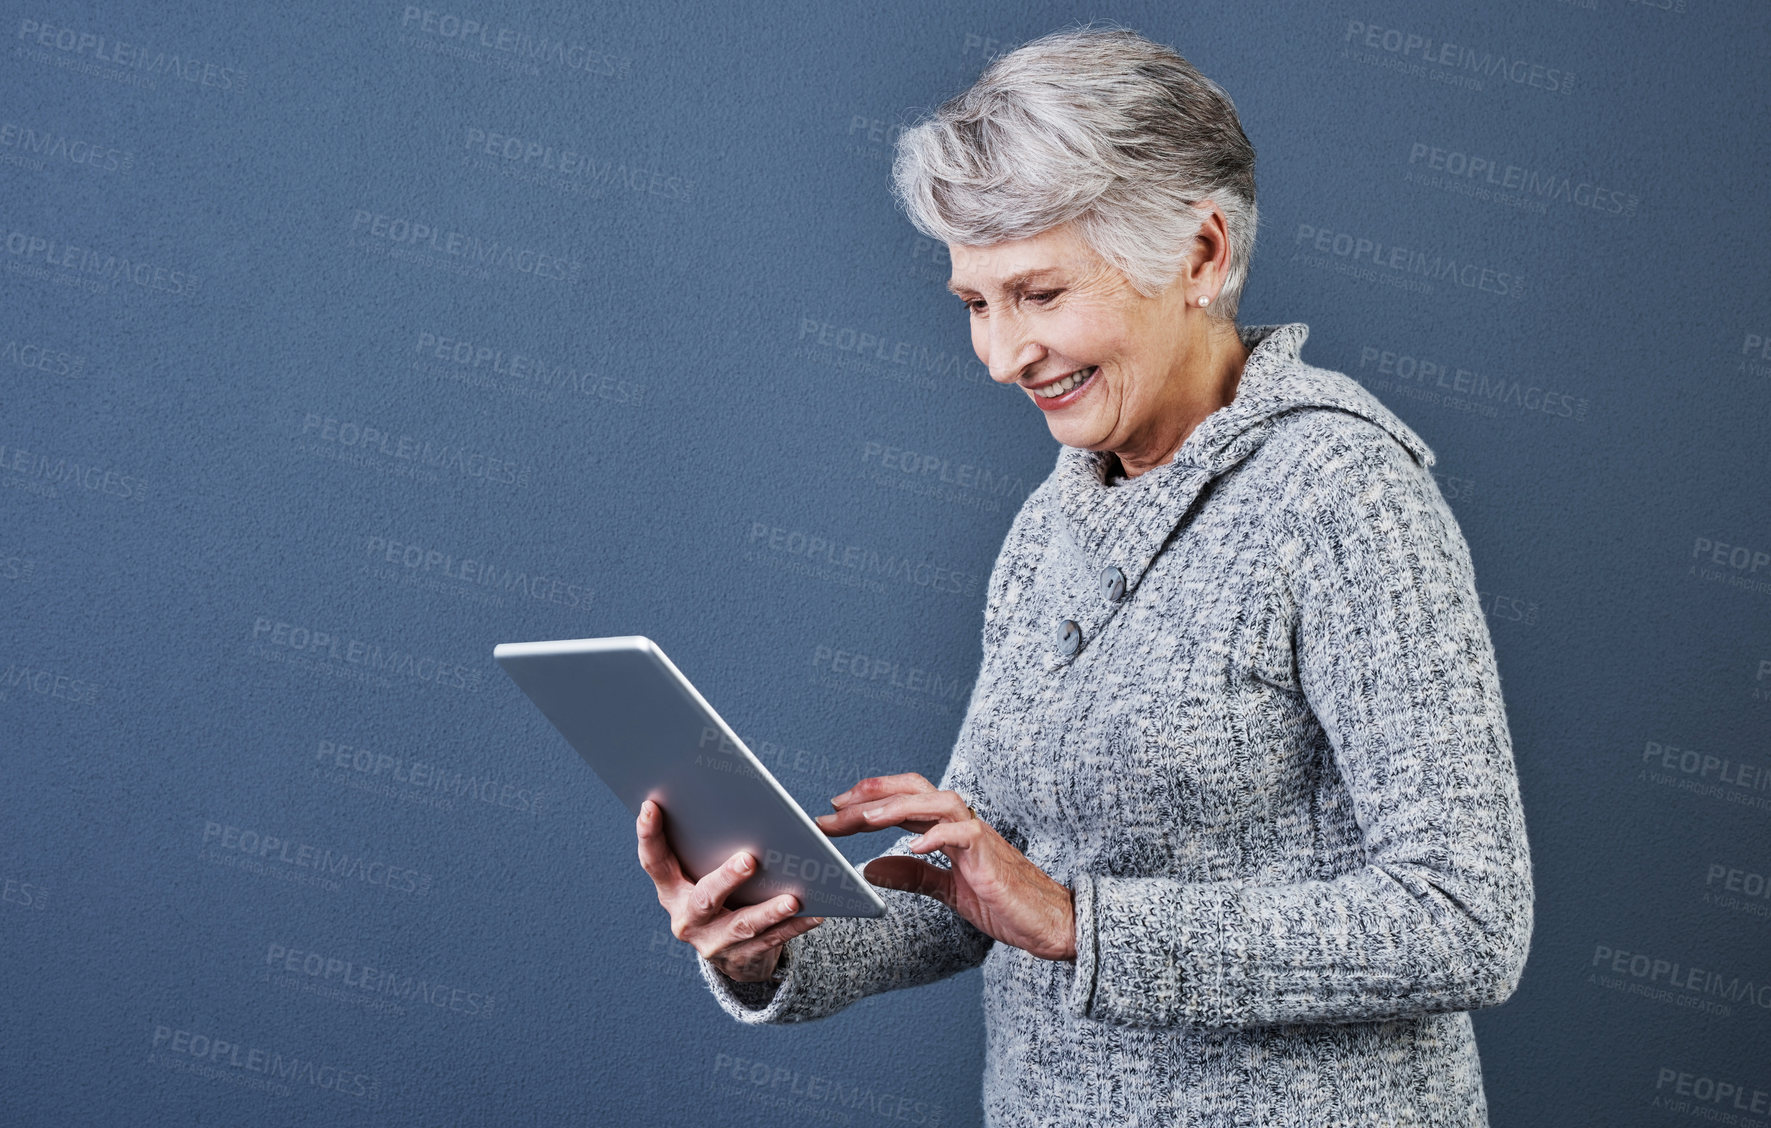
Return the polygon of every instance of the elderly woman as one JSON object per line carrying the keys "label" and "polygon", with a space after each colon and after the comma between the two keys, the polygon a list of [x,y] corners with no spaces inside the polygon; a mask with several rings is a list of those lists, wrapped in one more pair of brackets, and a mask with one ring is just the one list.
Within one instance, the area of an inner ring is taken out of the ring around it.
{"label": "elderly woman", "polygon": [[909,832],[863,870],[890,906],[883,919],[795,917],[792,897],[731,911],[721,902],[750,872],[747,854],[691,883],[662,839],[662,812],[648,802],[637,820],[640,859],[724,1010],[748,1024],[827,1017],[866,995],[933,981],[982,964],[987,1041],[985,1121],[993,1125],[1486,1125],[1486,1103],[1469,1010],[1504,1002],[1519,983],[1533,925],[1532,874],[1501,688],[1466,543],[1430,472],[1435,456],[1414,432],[1348,376],[1302,362],[1303,323],[1238,328],[1235,316],[1255,234],[1254,155],[1228,96],[1173,51],[1125,30],[1085,28],[1049,35],[997,59],[971,88],[901,136],[893,176],[915,226],[947,244],[977,353],[996,382],[1022,390],[1060,444],[1055,468],[1013,519],[988,584],[981,671],[939,787],[914,773],[861,779],[818,820],[830,836],[895,827]]}

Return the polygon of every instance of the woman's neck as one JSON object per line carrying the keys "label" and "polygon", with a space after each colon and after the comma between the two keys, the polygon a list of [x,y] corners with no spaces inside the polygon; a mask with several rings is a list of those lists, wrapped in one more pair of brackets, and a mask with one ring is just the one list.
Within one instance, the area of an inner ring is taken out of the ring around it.
{"label": "woman's neck", "polygon": [[1213,334],[1209,353],[1197,376],[1184,382],[1182,399],[1168,415],[1171,426],[1178,425],[1178,434],[1172,430],[1157,447],[1167,451],[1160,458],[1148,459],[1135,451],[1107,451],[1107,480],[1110,485],[1114,477],[1133,478],[1171,461],[1193,431],[1210,415],[1233,401],[1239,388],[1241,375],[1251,350],[1242,342],[1239,332],[1232,326]]}

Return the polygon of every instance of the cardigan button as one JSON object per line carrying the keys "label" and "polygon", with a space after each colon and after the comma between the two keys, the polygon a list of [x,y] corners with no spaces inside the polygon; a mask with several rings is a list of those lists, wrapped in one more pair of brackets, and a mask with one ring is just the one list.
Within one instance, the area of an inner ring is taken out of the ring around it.
{"label": "cardigan button", "polygon": [[1057,636],[1057,647],[1059,652],[1066,656],[1074,656],[1080,648],[1082,634],[1080,626],[1074,619],[1063,619],[1058,627]]}
{"label": "cardigan button", "polygon": [[1122,570],[1115,566],[1108,566],[1101,571],[1099,579],[1101,594],[1107,601],[1116,603],[1123,599],[1126,591],[1126,577]]}

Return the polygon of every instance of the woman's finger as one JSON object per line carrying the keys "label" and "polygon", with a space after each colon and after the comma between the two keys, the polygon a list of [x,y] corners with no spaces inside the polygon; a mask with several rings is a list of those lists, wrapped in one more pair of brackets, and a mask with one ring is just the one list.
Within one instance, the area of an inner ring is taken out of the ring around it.
{"label": "woman's finger", "polygon": [[722,912],[724,899],[731,891],[754,874],[756,867],[755,859],[748,851],[740,850],[719,867],[704,876],[691,887],[681,906],[686,925],[692,928],[708,925]]}
{"label": "woman's finger", "polygon": [[741,963],[760,958],[770,949],[782,946],[790,939],[810,930],[823,922],[824,917],[791,917],[767,929],[752,939],[738,943],[718,953],[719,957]]}
{"label": "woman's finger", "polygon": [[935,819],[894,821],[889,819],[884,821],[870,820],[863,815],[860,807],[851,807],[815,817],[815,823],[830,838],[880,829],[886,826],[899,826],[914,832],[921,832],[934,824]]}
{"label": "woman's finger", "polygon": [[833,806],[840,808],[856,803],[902,793],[921,793],[935,790],[933,785],[921,774],[912,772],[864,778],[848,789],[831,799]]}
{"label": "woman's finger", "polygon": [[[815,824],[830,838],[879,829],[879,825],[869,822],[861,813],[861,808],[854,806],[814,817]],[[915,830],[923,829],[923,823],[907,828]]]}
{"label": "woman's finger", "polygon": [[640,812],[636,818],[639,860],[642,868],[653,880],[658,889],[661,901],[667,905],[675,898],[686,881],[679,862],[663,834],[663,810],[653,801],[647,800],[642,803]]}
{"label": "woman's finger", "polygon": [[907,844],[907,849],[919,855],[938,850],[951,854],[975,847],[980,836],[988,826],[983,820],[968,817],[960,821],[949,821],[936,824]]}
{"label": "woman's finger", "polygon": [[798,908],[798,900],[791,893],[771,898],[764,902],[732,911],[718,926],[709,930],[707,941],[711,952],[725,953],[730,948],[756,939],[769,929],[786,920],[792,919]]}
{"label": "woman's finger", "polygon": [[[891,796],[876,803],[858,803],[843,808],[828,816],[836,825],[846,827],[857,825],[867,829],[877,829],[890,826],[901,826],[920,832],[928,829],[928,824],[949,821],[972,821],[975,816],[960,796],[951,790]],[[820,827],[826,827],[827,823],[820,821]]]}

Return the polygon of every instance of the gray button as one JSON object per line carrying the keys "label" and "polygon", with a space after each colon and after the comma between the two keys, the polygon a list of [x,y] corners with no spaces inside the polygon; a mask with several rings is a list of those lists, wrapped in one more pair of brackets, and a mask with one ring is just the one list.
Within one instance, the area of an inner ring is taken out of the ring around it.
{"label": "gray button", "polygon": [[1126,577],[1122,570],[1115,566],[1108,566],[1101,571],[1099,580],[1101,592],[1104,599],[1110,602],[1118,602],[1125,597],[1126,585]]}
{"label": "gray button", "polygon": [[1080,647],[1082,635],[1080,626],[1075,620],[1065,619],[1058,625],[1057,642],[1057,647],[1060,653],[1069,656],[1076,654]]}

